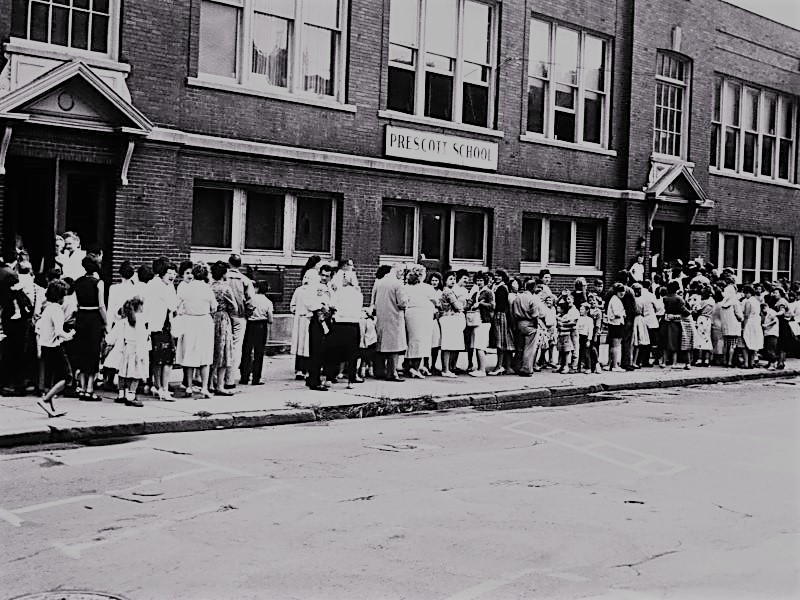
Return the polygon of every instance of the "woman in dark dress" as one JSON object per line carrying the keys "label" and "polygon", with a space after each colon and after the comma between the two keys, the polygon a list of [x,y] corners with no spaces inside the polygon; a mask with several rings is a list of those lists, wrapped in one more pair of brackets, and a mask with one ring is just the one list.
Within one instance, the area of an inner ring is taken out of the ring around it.
{"label": "woman in dark dress", "polygon": [[101,266],[100,260],[93,256],[86,256],[81,263],[87,273],[75,281],[73,287],[77,303],[77,311],[75,325],[75,336],[73,341],[74,369],[78,374],[78,399],[85,401],[98,401],[102,400],[93,391],[95,375],[99,372],[100,362],[101,346],[106,324],[106,312],[104,300],[104,283],[99,277]]}
{"label": "woman in dark dress", "polygon": [[[667,283],[667,294],[663,298],[665,315],[662,322],[660,336],[662,341],[664,353],[664,366],[676,366],[677,355],[681,350],[683,332],[682,319],[690,314],[689,309],[684,300],[678,293],[681,284],[674,280]],[[684,353],[685,363],[684,368],[689,368],[691,352]]]}
{"label": "woman in dark dress", "polygon": [[772,295],[775,301],[773,308],[777,314],[779,326],[778,345],[777,343],[778,354],[777,369],[784,369],[787,353],[791,351],[794,340],[794,335],[789,325],[789,321],[794,319],[784,290],[777,285],[772,291]]}
{"label": "woman in dark dress", "polygon": [[509,277],[505,271],[498,269],[494,276],[494,284],[495,309],[492,326],[492,344],[497,350],[497,361],[496,368],[489,373],[489,375],[498,375],[512,372],[512,366],[515,347],[514,334],[511,327],[509,289]]}

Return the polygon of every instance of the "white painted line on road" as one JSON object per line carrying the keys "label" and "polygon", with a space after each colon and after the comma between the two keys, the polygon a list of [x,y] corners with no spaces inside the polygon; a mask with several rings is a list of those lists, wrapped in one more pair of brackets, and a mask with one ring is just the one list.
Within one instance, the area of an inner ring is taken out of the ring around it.
{"label": "white painted line on road", "polygon": [[16,527],[20,527],[23,522],[17,515],[10,511],[0,508],[0,519],[1,519]]}
{"label": "white painted line on road", "polygon": [[13,512],[17,514],[22,514],[39,511],[58,506],[94,499],[101,496],[97,494],[93,494],[89,495],[85,495],[70,497],[39,504],[31,505],[15,509]]}
{"label": "white painted line on road", "polygon": [[447,598],[446,600],[472,600],[516,581],[517,580],[534,573],[543,573],[542,569],[528,569],[503,576],[499,578],[490,579],[470,588],[461,591]]}

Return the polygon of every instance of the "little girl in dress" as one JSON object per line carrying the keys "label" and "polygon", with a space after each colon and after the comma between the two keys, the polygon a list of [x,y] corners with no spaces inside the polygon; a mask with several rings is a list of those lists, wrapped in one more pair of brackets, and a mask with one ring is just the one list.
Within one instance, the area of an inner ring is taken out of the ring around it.
{"label": "little girl in dress", "polygon": [[114,345],[114,353],[118,356],[119,366],[119,390],[116,402],[123,403],[127,406],[141,407],[144,405],[136,398],[136,391],[141,381],[146,381],[149,373],[149,361],[150,339],[148,328],[142,315],[143,301],[137,296],[124,303],[122,310],[123,318],[117,321],[108,335],[107,342]]}

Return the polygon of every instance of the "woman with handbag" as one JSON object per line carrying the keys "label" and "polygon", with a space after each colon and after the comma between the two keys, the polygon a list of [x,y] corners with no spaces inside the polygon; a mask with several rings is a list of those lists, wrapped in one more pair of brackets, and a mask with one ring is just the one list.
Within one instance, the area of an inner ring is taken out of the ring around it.
{"label": "woman with handbag", "polygon": [[455,291],[456,281],[456,274],[450,271],[445,277],[445,286],[440,299],[440,313],[442,369],[441,376],[449,378],[457,377],[451,369],[451,363],[453,356],[457,357],[458,353],[464,350],[464,331],[465,327],[464,304]]}
{"label": "woman with handbag", "polygon": [[164,401],[171,402],[175,400],[169,390],[170,371],[175,359],[175,346],[172,330],[172,323],[175,318],[178,300],[174,285],[174,281],[177,275],[177,267],[162,256],[153,262],[154,278],[147,283],[148,288],[145,306],[147,323],[151,331],[151,342],[150,363],[153,386],[152,390],[153,395]]}

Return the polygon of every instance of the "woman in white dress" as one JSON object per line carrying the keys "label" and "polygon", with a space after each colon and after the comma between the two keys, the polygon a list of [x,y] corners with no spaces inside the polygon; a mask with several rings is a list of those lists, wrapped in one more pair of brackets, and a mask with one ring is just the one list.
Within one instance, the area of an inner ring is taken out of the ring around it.
{"label": "woman in white dress", "polygon": [[309,303],[316,298],[316,292],[319,281],[318,270],[311,268],[304,274],[301,286],[296,289],[290,302],[290,310],[294,316],[293,322],[291,351],[295,356],[295,378],[302,381],[307,373],[307,361],[310,354],[309,349],[308,330],[311,316],[311,312],[308,308]]}
{"label": "woman in white dress", "polygon": [[437,372],[436,365],[441,346],[441,330],[439,320],[439,303],[442,293],[443,283],[441,274],[437,272],[429,272],[426,278],[426,284],[430,285],[432,289],[434,309],[433,320],[431,332],[431,352],[430,357],[425,359],[419,371],[424,375],[429,375]]}
{"label": "woman in white dress", "polygon": [[755,294],[753,287],[749,285],[744,285],[742,289],[744,296],[742,303],[743,322],[742,325],[742,335],[746,350],[745,359],[745,368],[753,368],[757,352],[763,349],[764,345],[764,339],[761,318],[761,303],[759,299]]}
{"label": "woman in white dress", "polygon": [[412,265],[408,271],[406,279],[405,292],[407,299],[405,314],[407,349],[405,357],[408,362],[408,374],[413,378],[421,379],[425,376],[421,371],[422,360],[431,355],[432,332],[434,321],[436,290],[430,285],[424,282],[426,268],[421,265]]}
{"label": "woman in white dress", "polygon": [[457,295],[454,289],[456,282],[456,274],[451,271],[445,277],[445,286],[440,299],[440,313],[442,368],[442,377],[453,378],[457,376],[450,370],[450,361],[453,355],[465,350],[463,331],[466,325],[464,313],[464,303]]}
{"label": "woman in white dress", "polygon": [[217,307],[217,301],[211,288],[206,281],[208,277],[208,270],[203,264],[196,264],[192,270],[194,280],[180,284],[177,291],[178,299],[178,308],[177,313],[181,323],[177,349],[177,363],[183,367],[188,381],[187,396],[195,391],[192,385],[194,371],[199,370],[201,386],[198,391],[204,398],[210,398],[211,394],[208,388],[209,370],[214,358],[214,322],[212,316]]}

